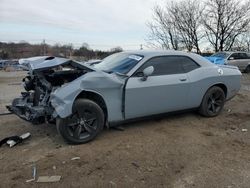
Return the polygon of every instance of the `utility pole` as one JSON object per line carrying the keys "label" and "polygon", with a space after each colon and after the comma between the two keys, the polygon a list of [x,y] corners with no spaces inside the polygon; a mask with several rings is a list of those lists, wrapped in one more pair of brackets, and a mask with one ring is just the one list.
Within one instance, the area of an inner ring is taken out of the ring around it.
{"label": "utility pole", "polygon": [[44,38],[42,43],[43,45],[43,54],[45,57],[46,53],[46,45],[45,40]]}
{"label": "utility pole", "polygon": [[143,46],[144,45],[140,44],[140,50],[143,50]]}

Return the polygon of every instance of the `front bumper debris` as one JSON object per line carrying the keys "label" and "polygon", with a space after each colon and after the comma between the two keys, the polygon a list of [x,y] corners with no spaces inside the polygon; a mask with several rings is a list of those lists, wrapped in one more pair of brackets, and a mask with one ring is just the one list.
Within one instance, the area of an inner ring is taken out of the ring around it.
{"label": "front bumper debris", "polygon": [[15,114],[20,117],[20,118],[33,123],[40,123],[44,122],[46,113],[46,111],[45,107],[41,106],[33,106],[33,104],[32,102],[28,101],[30,93],[26,92],[22,92],[22,97],[14,99],[12,103],[13,104],[5,107],[11,112]]}

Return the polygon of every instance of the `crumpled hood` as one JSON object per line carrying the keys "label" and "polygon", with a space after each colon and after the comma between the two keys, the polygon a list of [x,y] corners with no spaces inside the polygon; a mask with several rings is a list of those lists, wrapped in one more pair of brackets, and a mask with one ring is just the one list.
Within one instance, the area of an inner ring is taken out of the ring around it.
{"label": "crumpled hood", "polygon": [[222,58],[220,57],[210,56],[208,57],[204,57],[207,59],[211,62],[215,64],[225,65],[223,64],[225,64],[225,60]]}
{"label": "crumpled hood", "polygon": [[[82,63],[70,59],[57,57],[49,56],[36,56],[38,57],[34,57],[22,59],[19,60],[19,64],[25,68],[29,70],[38,70],[51,68],[62,65],[67,63],[72,62],[79,64],[81,66],[83,66],[83,64],[80,64]],[[88,66],[84,66],[84,67],[91,68]]]}

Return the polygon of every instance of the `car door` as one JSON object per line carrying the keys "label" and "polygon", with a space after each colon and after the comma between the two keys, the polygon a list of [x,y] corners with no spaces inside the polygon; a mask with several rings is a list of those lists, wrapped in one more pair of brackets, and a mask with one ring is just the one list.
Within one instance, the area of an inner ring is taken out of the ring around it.
{"label": "car door", "polygon": [[244,54],[242,53],[235,53],[231,54],[228,58],[228,63],[229,65],[238,66],[241,70],[244,65],[245,60],[244,58]]}
{"label": "car door", "polygon": [[[125,90],[125,119],[128,119],[156,114],[184,109],[187,107],[187,94],[189,91],[189,81],[187,75],[183,69],[182,62],[185,57],[179,56],[163,56],[153,58],[148,61],[137,70],[133,76],[128,79]],[[142,74],[143,70],[150,66],[154,66],[154,73],[145,80],[142,79]]]}
{"label": "car door", "polygon": [[242,52],[243,53],[239,53],[239,57],[240,57],[238,64],[238,66],[241,70],[245,70],[249,63],[248,55],[247,54]]}

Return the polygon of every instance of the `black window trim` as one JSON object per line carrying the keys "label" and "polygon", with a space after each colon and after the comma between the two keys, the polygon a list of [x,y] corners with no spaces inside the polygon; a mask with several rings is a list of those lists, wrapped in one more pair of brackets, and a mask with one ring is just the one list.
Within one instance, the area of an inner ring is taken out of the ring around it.
{"label": "black window trim", "polygon": [[[195,64],[199,67],[195,69],[197,69],[201,67],[201,65],[195,61],[195,60],[188,56],[182,55],[163,55],[159,56],[156,56],[152,57],[142,64],[131,76],[132,77],[141,77],[136,75],[138,72],[137,72],[143,65],[147,63],[151,60],[155,58],[166,57],[185,57],[189,59],[195,63]],[[168,75],[174,75],[172,74],[165,74]],[[187,73],[189,72],[184,72],[183,74]],[[157,76],[162,76],[160,75],[154,75]],[[190,72],[192,71],[188,71]]]}

